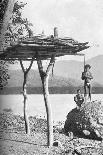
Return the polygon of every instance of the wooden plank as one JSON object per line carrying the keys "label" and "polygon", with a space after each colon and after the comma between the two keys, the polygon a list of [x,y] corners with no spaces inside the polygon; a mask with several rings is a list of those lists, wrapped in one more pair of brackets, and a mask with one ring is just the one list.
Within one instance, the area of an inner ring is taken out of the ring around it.
{"label": "wooden plank", "polygon": [[[8,55],[3,58],[4,57],[0,58],[3,60],[16,59],[14,60],[19,59],[27,59],[28,61],[28,59],[33,57],[34,56],[36,55],[31,53],[26,54],[22,53],[18,54],[20,53],[13,53],[15,54],[9,53]],[[65,55],[70,55],[79,56],[83,56],[85,55],[81,53],[77,54],[79,53],[73,53],[75,54],[71,53],[66,52],[68,53],[65,52],[64,54],[63,52],[55,53],[54,52],[52,53],[46,54],[48,53],[43,54],[45,53],[40,53],[39,51],[39,56],[40,56],[42,60],[44,60],[51,57],[51,55],[55,54],[56,57],[64,56]]]}

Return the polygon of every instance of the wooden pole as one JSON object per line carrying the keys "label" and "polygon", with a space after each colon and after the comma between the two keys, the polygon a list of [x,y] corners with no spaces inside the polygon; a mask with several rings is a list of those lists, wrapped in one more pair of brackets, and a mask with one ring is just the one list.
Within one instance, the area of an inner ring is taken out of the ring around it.
{"label": "wooden pole", "polygon": [[49,147],[53,145],[53,125],[52,112],[51,105],[49,101],[49,96],[48,83],[50,72],[55,61],[55,57],[53,56],[52,56],[49,64],[45,73],[43,70],[42,62],[39,57],[38,59],[37,57],[37,62],[40,75],[42,81],[43,91],[45,105],[46,109],[47,117],[47,131],[48,129],[47,136],[47,144]]}
{"label": "wooden pole", "polygon": [[30,134],[29,120],[28,118],[27,109],[27,84],[26,86],[27,82],[27,77],[29,72],[31,68],[33,63],[33,58],[28,69],[25,70],[23,65],[22,60],[20,60],[20,64],[23,72],[24,74],[23,88],[23,93],[24,101],[24,105],[23,110],[24,114],[25,128],[26,134]]}
{"label": "wooden pole", "polygon": [[54,27],[54,38],[57,39],[58,37],[58,28],[56,27]]}
{"label": "wooden pole", "polygon": [[4,46],[3,48],[5,40],[5,35],[8,25],[9,22],[11,17],[12,17],[12,14],[14,6],[15,0],[8,0],[7,6],[5,12],[2,23],[0,23],[1,24],[0,37],[0,51],[3,50]]}
{"label": "wooden pole", "polygon": [[[84,94],[85,104],[87,100],[87,94],[85,90],[85,79],[84,81]],[[85,54],[84,57],[84,74],[85,72],[85,63],[86,65],[85,58]]]}

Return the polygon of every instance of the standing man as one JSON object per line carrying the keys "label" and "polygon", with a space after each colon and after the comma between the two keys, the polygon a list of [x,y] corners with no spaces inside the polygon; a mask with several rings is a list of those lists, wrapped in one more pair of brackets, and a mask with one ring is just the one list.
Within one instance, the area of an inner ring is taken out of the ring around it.
{"label": "standing man", "polygon": [[93,77],[90,71],[91,66],[88,64],[86,64],[84,70],[84,72],[82,72],[82,80],[84,80],[84,92],[85,98],[87,96],[87,92],[88,92],[90,101],[91,101],[91,79],[93,79]]}

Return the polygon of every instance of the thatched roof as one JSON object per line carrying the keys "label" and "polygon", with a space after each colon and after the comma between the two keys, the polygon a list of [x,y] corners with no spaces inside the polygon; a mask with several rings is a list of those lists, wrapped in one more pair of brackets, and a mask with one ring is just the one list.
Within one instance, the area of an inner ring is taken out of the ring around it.
{"label": "thatched roof", "polygon": [[67,55],[75,55],[79,52],[88,48],[89,48],[88,43],[89,42],[82,43],[78,43],[80,42],[73,40],[75,39],[64,37],[66,38],[57,38],[52,35],[47,37],[48,36],[43,35],[39,35],[37,36],[33,36],[29,38],[27,37],[20,40],[17,43],[13,44],[12,44],[0,55],[1,59],[9,60],[21,60],[19,59],[25,60],[29,60],[33,58],[36,60],[37,54],[39,56],[41,60],[45,60],[51,58],[52,55],[56,55],[54,56],[57,57]]}

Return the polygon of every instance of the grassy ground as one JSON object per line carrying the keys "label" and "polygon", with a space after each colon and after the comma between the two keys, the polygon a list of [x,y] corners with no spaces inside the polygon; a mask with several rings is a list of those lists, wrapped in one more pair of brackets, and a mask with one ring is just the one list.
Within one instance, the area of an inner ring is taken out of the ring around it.
{"label": "grassy ground", "polygon": [[[102,142],[85,139],[80,138],[76,138],[72,139],[72,136],[66,136],[62,133],[59,132],[61,131],[58,126],[57,128],[55,125],[54,130],[54,140],[59,140],[61,143],[63,147],[56,147],[54,146],[50,148],[47,147],[47,139],[46,132],[47,134],[46,120],[42,119],[39,119],[35,117],[30,117],[30,123],[31,133],[30,135],[26,135],[25,133],[24,122],[23,118],[20,116],[16,116],[11,113],[3,113],[5,114],[0,114],[0,155],[68,155],[73,154],[68,151],[72,151],[75,147],[83,155],[103,155],[103,144]],[[85,148],[88,144],[89,148]],[[84,147],[82,150],[81,147]]]}

